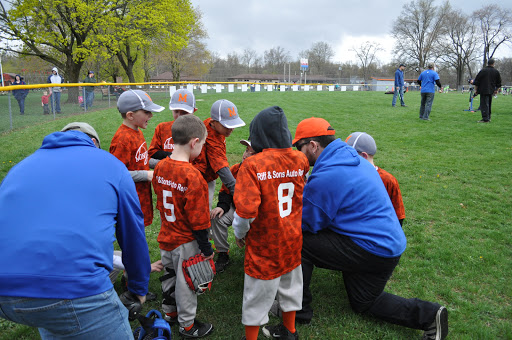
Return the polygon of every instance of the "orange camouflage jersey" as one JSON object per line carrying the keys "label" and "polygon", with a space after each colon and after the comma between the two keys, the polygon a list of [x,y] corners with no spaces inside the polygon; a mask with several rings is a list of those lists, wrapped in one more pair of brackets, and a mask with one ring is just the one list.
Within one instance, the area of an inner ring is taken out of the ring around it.
{"label": "orange camouflage jersey", "polygon": [[[230,168],[230,170],[234,178],[236,179],[241,165],[243,163],[237,163]],[[221,192],[223,192],[227,194],[230,194],[230,192],[228,188],[223,184],[222,185],[220,191]]]}
{"label": "orange camouflage jersey", "polygon": [[207,184],[201,174],[191,163],[166,158],[158,163],[154,171],[153,184],[154,190],[157,196],[157,209],[159,210],[161,218],[161,228],[157,239],[160,245],[160,249],[171,251],[181,245],[195,240],[192,230],[204,230],[210,227],[210,223],[208,189]]}
{"label": "orange camouflage jersey", "polygon": [[[133,129],[123,124],[122,124],[116,132],[112,140],[109,151],[112,154],[125,164],[128,170],[132,171],[137,170],[150,170],[147,144],[144,138],[142,131]],[[153,219],[153,209],[151,184],[148,180],[143,182],[136,182],[135,184],[144,218],[144,225],[147,226],[151,224]]]}
{"label": "orange camouflage jersey", "polygon": [[229,165],[226,154],[226,145],[225,136],[220,134],[210,126],[211,118],[204,120],[208,135],[204,146],[200,154],[193,163],[196,168],[200,170],[207,183],[218,178],[217,172],[224,167],[229,167]]}
{"label": "orange camouflage jersey", "polygon": [[379,174],[385,186],[389,196],[391,200],[397,216],[399,220],[405,219],[405,211],[401,193],[398,182],[394,176],[388,172],[378,167],[376,167]]}
{"label": "orange camouflage jersey", "polygon": [[150,146],[148,153],[150,158],[158,151],[173,152],[174,148],[174,142],[172,138],[172,127],[174,120],[169,122],[163,122],[157,125]]}
{"label": "orange camouflage jersey", "polygon": [[305,155],[297,150],[288,149],[265,149],[261,152],[246,159],[242,164],[238,173],[234,198],[237,214],[241,217],[247,219],[255,218],[246,236],[245,265],[245,274],[258,279],[267,280],[274,279],[288,273],[301,264],[302,235],[301,226],[303,189],[305,184],[305,176],[309,170],[309,164]]}

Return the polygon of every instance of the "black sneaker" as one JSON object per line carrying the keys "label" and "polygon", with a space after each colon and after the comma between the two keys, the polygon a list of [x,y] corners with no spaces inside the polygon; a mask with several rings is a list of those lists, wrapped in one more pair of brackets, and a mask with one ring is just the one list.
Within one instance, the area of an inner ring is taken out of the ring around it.
{"label": "black sneaker", "polygon": [[227,252],[219,252],[218,255],[217,260],[215,263],[216,274],[217,273],[221,273],[225,270],[229,263],[229,256]]}
{"label": "black sneaker", "polygon": [[292,333],[282,324],[278,324],[280,325],[270,326],[264,326],[262,329],[263,335],[269,338],[285,340],[297,340],[299,339],[298,332]]}
{"label": "black sneaker", "polygon": [[211,333],[213,329],[213,325],[208,323],[203,323],[197,320],[194,320],[194,323],[191,329],[187,331],[184,327],[180,326],[179,328],[179,332],[183,337],[190,338],[200,338],[206,336]]}
{"label": "black sneaker", "polygon": [[177,324],[178,320],[178,318],[177,313],[166,313],[164,314],[163,315],[164,319],[172,326],[172,325]]}
{"label": "black sneaker", "polygon": [[146,300],[147,302],[156,300],[158,298],[157,294],[149,291],[148,292],[146,295]]}
{"label": "black sneaker", "polygon": [[445,339],[448,333],[448,314],[447,309],[442,305],[437,312],[436,316],[434,321],[424,333],[422,340],[441,340]]}
{"label": "black sneaker", "polygon": [[489,120],[485,121],[487,120],[480,120],[476,122],[479,123],[488,123],[491,121]]}

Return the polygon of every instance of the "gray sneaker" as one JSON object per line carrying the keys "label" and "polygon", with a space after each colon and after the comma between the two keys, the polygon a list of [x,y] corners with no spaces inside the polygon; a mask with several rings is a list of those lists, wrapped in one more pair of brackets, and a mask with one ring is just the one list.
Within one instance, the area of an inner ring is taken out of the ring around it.
{"label": "gray sneaker", "polygon": [[422,340],[444,340],[448,333],[448,314],[447,309],[442,305],[438,310],[434,321],[424,333]]}

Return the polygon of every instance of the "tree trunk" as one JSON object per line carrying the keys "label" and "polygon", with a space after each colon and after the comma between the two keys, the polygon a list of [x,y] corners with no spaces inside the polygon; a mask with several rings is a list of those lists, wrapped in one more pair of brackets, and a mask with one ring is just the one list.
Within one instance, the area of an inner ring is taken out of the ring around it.
{"label": "tree trunk", "polygon": [[[78,83],[81,69],[83,62],[73,62],[73,56],[68,56],[66,63],[66,79],[64,79],[65,82],[74,83]],[[66,103],[70,103],[77,104],[78,102],[79,91],[79,87],[67,87],[68,94],[68,98]]]}

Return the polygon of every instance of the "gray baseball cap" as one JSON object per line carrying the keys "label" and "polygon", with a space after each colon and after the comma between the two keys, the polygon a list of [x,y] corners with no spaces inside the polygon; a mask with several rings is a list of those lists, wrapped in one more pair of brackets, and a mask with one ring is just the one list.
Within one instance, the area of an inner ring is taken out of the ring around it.
{"label": "gray baseball cap", "polygon": [[101,148],[100,144],[100,140],[98,135],[96,131],[92,126],[87,123],[83,122],[73,122],[68,124],[62,128],[61,132],[64,132],[72,130],[77,130],[82,132],[90,136],[95,138],[98,142],[98,146]]}
{"label": "gray baseball cap", "polygon": [[164,110],[164,107],[153,103],[149,95],[145,92],[141,90],[129,90],[122,93],[119,97],[117,102],[117,106],[120,113],[126,113],[130,111],[134,112],[141,109],[152,112],[160,112]]}
{"label": "gray baseball cap", "polygon": [[364,132],[354,132],[349,135],[345,141],[348,145],[353,147],[357,152],[365,152],[370,155],[374,155],[377,151],[377,147],[375,141],[372,136]]}
{"label": "gray baseball cap", "polygon": [[192,113],[196,111],[196,106],[195,97],[193,93],[186,89],[180,89],[172,94],[169,105],[169,110],[183,110],[189,113]]}
{"label": "gray baseball cap", "polygon": [[245,123],[239,116],[237,108],[233,103],[227,100],[224,99],[216,101],[212,106],[211,109],[211,119],[219,122],[225,127],[230,129],[239,127],[247,125]]}

